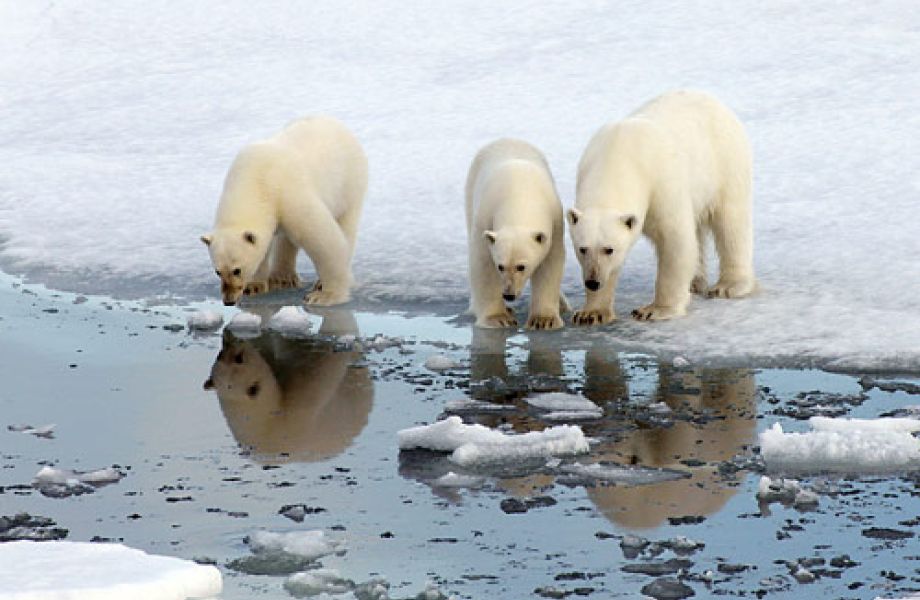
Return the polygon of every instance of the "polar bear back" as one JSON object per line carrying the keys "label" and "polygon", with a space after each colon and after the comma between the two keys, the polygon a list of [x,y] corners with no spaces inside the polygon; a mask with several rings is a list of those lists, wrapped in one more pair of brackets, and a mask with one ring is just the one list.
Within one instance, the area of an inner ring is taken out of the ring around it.
{"label": "polar bear back", "polygon": [[[501,139],[486,146],[476,156],[470,169],[466,184],[466,209],[467,227],[469,235],[478,235],[483,229],[494,229],[504,224],[551,232],[556,216],[561,221],[561,208],[546,158],[539,150],[527,142],[513,139]],[[534,204],[540,204],[539,210],[535,210]]]}
{"label": "polar bear back", "polygon": [[[727,186],[750,186],[751,170],[751,150],[744,128],[734,114],[713,96],[702,92],[681,90],[667,93],[643,105],[623,121],[609,124],[595,134],[588,146],[579,165],[578,188],[579,208],[588,208],[592,205],[609,206],[610,196],[602,191],[621,190],[623,198],[638,198],[650,195],[675,196],[668,192],[677,189],[692,202],[696,215],[706,211]],[[624,212],[644,209],[636,206],[620,206]]]}
{"label": "polar bear back", "polygon": [[332,117],[317,116],[303,118],[291,123],[275,136],[250,144],[241,150],[229,172],[217,216],[218,223],[225,219],[245,220],[248,212],[263,213],[267,210],[281,217],[286,202],[300,202],[307,198],[323,202],[335,218],[340,217],[355,198],[363,198],[367,185],[367,159],[358,141],[344,125]]}

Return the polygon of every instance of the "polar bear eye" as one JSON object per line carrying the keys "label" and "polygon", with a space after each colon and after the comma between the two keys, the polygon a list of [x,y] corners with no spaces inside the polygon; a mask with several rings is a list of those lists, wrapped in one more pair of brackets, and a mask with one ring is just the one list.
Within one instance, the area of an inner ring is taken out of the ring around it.
{"label": "polar bear eye", "polygon": [[587,248],[585,247],[580,247],[579,249],[579,253],[582,255],[586,255],[587,253]]}
{"label": "polar bear eye", "polygon": [[516,270],[519,272],[523,272],[525,269],[525,265],[524,265],[521,264],[516,266]]}
{"label": "polar bear eye", "polygon": [[215,272],[220,278],[221,274],[220,270],[216,270]]}
{"label": "polar bear eye", "polygon": [[613,248],[609,247],[605,247],[603,250],[604,254],[609,255],[610,255],[614,252]]}
{"label": "polar bear eye", "polygon": [[241,269],[239,268],[235,268],[232,272],[233,275],[236,276],[240,276],[241,274]]}

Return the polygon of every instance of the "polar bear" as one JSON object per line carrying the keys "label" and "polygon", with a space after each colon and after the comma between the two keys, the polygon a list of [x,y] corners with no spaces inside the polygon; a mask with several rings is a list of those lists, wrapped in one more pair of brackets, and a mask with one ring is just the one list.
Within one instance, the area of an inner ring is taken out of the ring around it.
{"label": "polar bear", "polygon": [[[587,294],[585,305],[572,316],[575,324],[602,324],[615,319],[613,305],[616,285],[625,257],[642,232],[650,238],[657,252],[657,277],[653,302],[632,312],[638,320],[663,320],[685,315],[691,291],[722,299],[744,297],[754,290],[751,189],[751,149],[742,125],[730,110],[707,93],[674,90],[648,102],[623,121],[605,125],[591,139],[581,159],[577,177],[576,206],[567,212],[572,242],[582,269]],[[721,263],[718,283],[707,289],[705,247],[708,233],[712,232]]]}
{"label": "polar bear", "polygon": [[526,326],[531,329],[556,329],[563,326],[559,308],[566,309],[560,290],[565,257],[563,212],[548,165],[541,152],[526,142],[510,139],[501,139],[482,148],[472,162],[466,184],[466,216],[469,252],[469,272],[471,292],[471,311],[475,314],[476,326],[489,328],[516,327],[517,323],[513,311],[504,303],[513,301],[520,296],[528,280],[532,281],[531,308]]}
{"label": "polar bear", "polygon": [[212,262],[220,279],[224,304],[235,305],[242,295],[265,292],[270,288],[298,287],[300,282],[295,269],[298,249],[304,249],[314,264],[319,279],[304,300],[309,304],[328,306],[349,301],[352,278],[350,266],[367,182],[367,159],[358,141],[341,123],[332,118],[319,116],[295,121],[271,138],[248,145],[238,154],[227,175],[212,232],[200,238],[208,246]]}

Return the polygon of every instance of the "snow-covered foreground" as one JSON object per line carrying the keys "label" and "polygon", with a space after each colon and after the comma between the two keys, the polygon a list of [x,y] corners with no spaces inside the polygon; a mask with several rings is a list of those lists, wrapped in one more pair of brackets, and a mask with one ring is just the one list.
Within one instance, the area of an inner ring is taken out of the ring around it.
{"label": "snow-covered foreground", "polygon": [[181,600],[216,597],[222,590],[222,579],[217,567],[199,565],[187,560],[153,555],[118,544],[75,542],[35,542],[21,541],[0,544],[0,600],[120,600],[128,598],[132,600]]}
{"label": "snow-covered foreground", "polygon": [[[758,297],[741,302],[695,301],[688,319],[656,326],[622,321],[611,334],[646,349],[700,356],[749,357],[853,367],[917,369],[920,364],[920,229],[915,216],[920,194],[920,109],[916,92],[920,70],[920,14],[909,0],[862,3],[735,2],[700,5],[664,1],[579,4],[447,3],[433,9],[425,2],[275,3],[271,9],[244,2],[152,3],[128,6],[96,1],[82,3],[8,2],[0,4],[0,161],[0,265],[53,286],[134,296],[217,294],[216,280],[198,236],[209,228],[225,171],[241,144],[271,134],[297,115],[332,113],[350,125],[367,148],[372,179],[356,254],[357,299],[412,307],[462,303],[466,295],[462,187],[468,163],[478,147],[499,136],[522,136],[546,150],[565,204],[573,202],[575,164],[589,136],[601,123],[625,115],[640,103],[670,88],[693,87],[711,91],[735,109],[750,132],[755,151],[756,265],[763,290]],[[654,269],[651,247],[643,243],[630,258],[617,296],[622,316],[651,297]],[[577,302],[582,292],[574,259],[569,261],[566,286]]]}

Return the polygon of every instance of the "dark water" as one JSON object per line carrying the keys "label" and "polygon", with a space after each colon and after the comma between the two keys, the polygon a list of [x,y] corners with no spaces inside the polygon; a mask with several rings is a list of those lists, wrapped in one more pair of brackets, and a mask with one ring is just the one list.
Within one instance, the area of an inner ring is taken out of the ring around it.
{"label": "dark water", "polygon": [[[0,516],[24,511],[53,519],[74,540],[114,540],[152,552],[215,561],[225,573],[225,599],[290,597],[282,586],[286,576],[244,574],[230,568],[251,555],[244,537],[260,529],[283,532],[321,529],[344,544],[344,551],[318,561],[357,583],[384,576],[394,598],[412,597],[432,581],[445,593],[465,598],[624,597],[691,589],[697,597],[721,596],[855,598],[895,597],[920,588],[920,474],[798,477],[819,495],[817,508],[805,512],[781,503],[761,504],[754,498],[762,468],[756,450],[756,434],[779,420],[786,429],[805,429],[804,418],[818,410],[870,418],[920,400],[903,390],[864,389],[856,375],[733,367],[674,367],[671,362],[625,352],[601,336],[485,333],[440,318],[329,311],[314,316],[316,334],[297,340],[267,334],[251,339],[163,330],[164,325],[185,322],[181,309],[156,310],[137,305],[28,292],[6,280],[2,291],[0,427]],[[523,401],[529,395],[547,390],[580,393],[603,409],[603,416],[578,423],[594,441],[587,456],[459,468],[442,455],[422,451],[398,452],[397,430],[437,419],[454,400],[474,399],[491,405],[456,409],[466,421],[523,433],[556,424]],[[81,471],[115,465],[127,474],[122,481],[82,495],[52,499],[27,486],[44,463]],[[463,367],[443,374],[424,369],[425,359],[438,352],[461,362]],[[7,425],[56,423],[52,440],[6,430]],[[302,523],[278,513],[289,504],[307,508]],[[451,471],[468,487],[446,487],[434,482]],[[816,580],[801,584],[792,573],[805,568]],[[270,315],[268,303],[254,309]]]}

